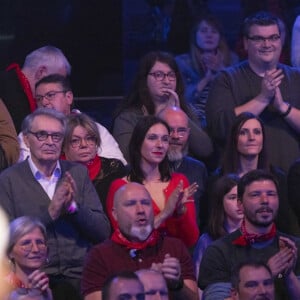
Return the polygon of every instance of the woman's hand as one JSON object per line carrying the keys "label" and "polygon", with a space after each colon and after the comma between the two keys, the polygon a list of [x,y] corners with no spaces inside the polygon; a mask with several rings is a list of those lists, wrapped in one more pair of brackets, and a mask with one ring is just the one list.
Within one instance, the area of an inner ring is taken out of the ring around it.
{"label": "woman's hand", "polygon": [[28,277],[28,287],[32,289],[38,289],[42,291],[42,292],[46,291],[49,287],[49,279],[45,272],[43,272],[39,270],[34,270]]}
{"label": "woman's hand", "polygon": [[183,215],[186,211],[187,207],[186,209],[185,203],[190,202],[194,202],[194,199],[191,199],[191,198],[198,189],[199,186],[198,185],[195,181],[194,183],[185,188],[183,192],[183,196],[180,201],[181,202],[178,202],[176,210],[177,215]]}
{"label": "woman's hand", "polygon": [[166,107],[169,106],[175,106],[180,107],[180,103],[178,94],[172,89],[171,88],[167,88],[163,87],[162,89],[162,93],[168,97],[168,99]]}
{"label": "woman's hand", "polygon": [[166,202],[165,208],[162,210],[166,213],[167,217],[170,217],[174,213],[177,208],[183,197],[185,197],[185,193],[183,189],[183,182],[181,179],[179,183],[177,186],[169,197]]}

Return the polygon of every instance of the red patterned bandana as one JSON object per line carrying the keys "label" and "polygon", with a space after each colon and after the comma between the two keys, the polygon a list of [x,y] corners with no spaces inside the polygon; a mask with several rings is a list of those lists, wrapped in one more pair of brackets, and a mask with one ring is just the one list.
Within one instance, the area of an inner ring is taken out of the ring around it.
{"label": "red patterned bandana", "polygon": [[30,111],[33,112],[37,107],[36,102],[33,96],[31,89],[30,84],[28,80],[24,74],[21,70],[18,64],[14,63],[13,63],[7,67],[6,71],[11,71],[9,70],[15,69],[17,75],[20,83],[23,89],[23,90],[27,97],[30,108]]}
{"label": "red patterned bandana", "polygon": [[232,240],[232,244],[242,246],[248,246],[253,244],[270,240],[276,235],[276,227],[274,223],[273,224],[271,229],[270,232],[269,232],[265,234],[251,234],[246,231],[245,224],[245,220],[243,220],[242,224],[240,229],[242,233],[242,235],[233,241]]}
{"label": "red patterned bandana", "polygon": [[157,244],[160,235],[159,232],[157,230],[153,230],[152,232],[146,240],[141,242],[132,242],[127,239],[120,231],[118,227],[114,232],[111,238],[112,241],[116,243],[121,245],[126,246],[127,249],[132,249],[141,250],[146,248],[149,246],[153,246]]}

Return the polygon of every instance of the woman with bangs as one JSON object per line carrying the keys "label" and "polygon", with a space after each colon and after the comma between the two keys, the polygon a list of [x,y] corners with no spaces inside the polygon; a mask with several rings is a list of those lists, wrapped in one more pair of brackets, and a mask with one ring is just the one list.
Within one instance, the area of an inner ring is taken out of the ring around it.
{"label": "woman with bangs", "polygon": [[126,168],[120,160],[112,158],[100,157],[97,153],[99,147],[101,147],[101,141],[98,129],[96,123],[87,115],[83,113],[78,114],[70,114],[67,118],[67,123],[65,137],[63,145],[63,154],[60,158],[80,163],[87,167],[89,176],[93,183],[104,208],[105,208],[105,201],[108,189],[112,181],[117,178],[124,176],[127,172]]}

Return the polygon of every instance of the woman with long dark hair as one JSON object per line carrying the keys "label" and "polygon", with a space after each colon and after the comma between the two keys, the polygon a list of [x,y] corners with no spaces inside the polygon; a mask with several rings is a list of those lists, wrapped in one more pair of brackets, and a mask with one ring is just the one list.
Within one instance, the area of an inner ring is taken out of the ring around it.
{"label": "woman with long dark hair", "polygon": [[[198,241],[197,245],[194,251],[193,259],[197,278],[199,273],[199,269],[203,254],[206,249],[213,241],[226,235],[234,231],[240,227],[243,217],[243,213],[238,205],[237,198],[237,185],[240,177],[234,174],[228,174],[221,177],[214,183],[213,188],[212,195],[210,199],[212,205],[210,215],[209,221],[206,233],[202,234]],[[199,290],[200,295],[203,293]]]}
{"label": "woman with long dark hair", "polygon": [[[216,170],[213,177],[218,177],[230,173],[235,173],[240,177],[252,170],[259,169],[269,170],[276,178],[279,183],[279,203],[280,205],[276,222],[278,229],[289,234],[299,234],[299,229],[295,220],[295,215],[291,210],[287,198],[287,180],[286,175],[283,170],[275,166],[271,165],[268,161],[267,137],[265,127],[260,118],[249,112],[244,112],[237,116],[229,134],[222,161],[221,167]],[[213,178],[209,181],[212,182]]]}
{"label": "woman with long dark hair", "polygon": [[117,141],[126,159],[129,160],[129,152],[128,145],[134,128],[138,121],[145,116],[150,115],[157,115],[168,106],[178,106],[188,115],[189,119],[190,134],[189,147],[190,152],[198,158],[207,158],[212,152],[212,144],[210,139],[206,132],[199,125],[197,119],[189,109],[184,99],[184,85],[178,67],[174,58],[171,54],[159,51],[155,51],[147,54],[141,59],[132,88],[127,98],[125,98],[117,112],[114,119],[113,130],[113,135]]}
{"label": "woman with long dark hair", "polygon": [[115,192],[122,186],[128,182],[137,182],[142,184],[146,187],[152,198],[155,217],[154,223],[154,227],[159,229],[168,235],[180,238],[189,247],[193,246],[197,240],[199,235],[199,231],[196,220],[194,200],[192,196],[198,186],[194,184],[189,185],[187,178],[182,174],[176,173],[170,174],[169,165],[167,159],[167,153],[169,145],[169,135],[170,131],[168,125],[162,120],[154,116],[149,116],[140,120],[137,124],[133,132],[129,145],[129,152],[131,169],[127,177],[115,180],[112,184],[109,191],[107,201],[107,211],[113,227],[116,228],[117,224],[112,215],[113,200]]}

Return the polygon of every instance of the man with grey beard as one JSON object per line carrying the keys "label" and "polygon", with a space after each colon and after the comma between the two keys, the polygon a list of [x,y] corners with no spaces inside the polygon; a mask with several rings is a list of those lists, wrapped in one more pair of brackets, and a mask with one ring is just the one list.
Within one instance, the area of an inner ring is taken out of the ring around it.
{"label": "man with grey beard", "polygon": [[110,239],[92,248],[87,255],[82,278],[82,291],[85,300],[91,300],[102,299],[102,290],[105,280],[114,274],[124,271],[136,271],[140,269],[145,269],[152,268],[162,273],[167,282],[169,293],[172,299],[198,300],[197,287],[191,258],[188,252],[181,240],[161,235],[154,227],[154,215],[151,196],[143,185],[132,182],[123,186],[115,193],[113,211],[113,216],[118,223],[118,227],[115,231]]}
{"label": "man with grey beard", "polygon": [[187,155],[188,153],[188,141],[190,132],[190,128],[188,126],[188,118],[184,111],[178,107],[174,106],[165,108],[158,116],[165,121],[170,126],[170,137],[168,155],[169,164],[172,172],[181,173],[185,175],[188,179],[190,184],[196,182],[198,186],[198,190],[194,195],[197,220],[200,229],[203,229],[205,225],[208,213],[208,207],[205,202],[204,195],[207,178],[207,170],[204,163]]}

